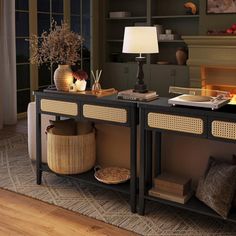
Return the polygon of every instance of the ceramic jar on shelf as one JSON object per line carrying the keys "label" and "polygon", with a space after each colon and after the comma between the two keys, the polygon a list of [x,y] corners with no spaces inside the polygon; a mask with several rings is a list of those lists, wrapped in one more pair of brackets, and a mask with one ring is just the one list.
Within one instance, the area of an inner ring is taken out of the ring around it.
{"label": "ceramic jar on shelf", "polygon": [[178,65],[186,65],[186,62],[188,57],[188,53],[187,49],[186,49],[182,47],[183,48],[178,48],[176,51],[176,60]]}

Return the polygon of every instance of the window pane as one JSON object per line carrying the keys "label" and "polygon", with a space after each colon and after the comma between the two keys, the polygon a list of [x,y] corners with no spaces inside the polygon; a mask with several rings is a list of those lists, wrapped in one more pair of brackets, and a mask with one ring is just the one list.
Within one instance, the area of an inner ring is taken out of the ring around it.
{"label": "window pane", "polygon": [[50,14],[46,14],[38,13],[38,35],[40,35],[45,31],[49,31],[50,27]]}
{"label": "window pane", "polygon": [[50,0],[38,0],[37,3],[37,7],[38,11],[46,12],[50,12]]}
{"label": "window pane", "polygon": [[90,49],[90,19],[88,18],[84,18],[83,16],[83,30],[82,35],[85,41],[84,40],[84,44],[86,48]]}
{"label": "window pane", "polygon": [[24,39],[16,39],[16,62],[19,63],[29,62],[29,42]]}
{"label": "window pane", "polygon": [[[86,59],[84,60],[83,61],[83,70],[87,72],[87,73],[90,78],[90,59]],[[89,88],[91,84],[91,80],[89,79],[87,82],[87,88]]]}
{"label": "window pane", "polygon": [[75,32],[80,33],[81,32],[80,25],[80,17],[78,16],[71,16],[71,30]]}
{"label": "window pane", "polygon": [[76,62],[74,65],[71,65],[71,68],[73,72],[83,69],[81,67],[81,61]]}
{"label": "window pane", "polygon": [[52,12],[57,13],[63,13],[63,0],[52,0]]}
{"label": "window pane", "polygon": [[90,51],[84,44],[83,47],[83,51],[82,55],[83,53],[83,58],[87,58],[85,59],[90,58]]}
{"label": "window pane", "polygon": [[89,59],[84,59],[83,62],[83,70],[86,71],[89,76],[90,76],[90,59],[88,58]]}
{"label": "window pane", "polygon": [[[71,0],[71,12],[72,14],[76,14],[79,15],[80,13],[80,0]],[[85,0],[88,1],[90,0]]]}
{"label": "window pane", "polygon": [[83,1],[83,19],[82,17],[83,23],[83,30],[82,34],[85,40],[84,44],[89,50],[90,48],[90,0],[87,0]]}
{"label": "window pane", "polygon": [[39,78],[38,85],[41,86],[46,85],[50,85],[51,83],[51,71],[49,67],[51,65],[43,65],[39,67]]}
{"label": "window pane", "polygon": [[30,74],[29,69],[29,64],[25,65],[17,65],[17,89],[20,90],[18,89],[30,88],[30,79],[29,72]]}
{"label": "window pane", "polygon": [[17,113],[19,113],[26,112],[27,110],[28,103],[30,102],[30,90],[27,90],[23,91],[18,91],[17,94]]}
{"label": "window pane", "polygon": [[83,9],[83,15],[89,17],[90,15],[90,0],[84,0],[82,3],[83,7],[82,11]]}
{"label": "window pane", "polygon": [[16,10],[28,10],[28,0],[16,0],[15,2],[15,6]]}
{"label": "window pane", "polygon": [[57,23],[57,25],[61,25],[61,23],[63,20],[63,15],[59,15],[53,14],[52,17]]}
{"label": "window pane", "polygon": [[29,36],[29,13],[21,12],[16,12],[15,18],[16,24],[16,37],[23,36]]}

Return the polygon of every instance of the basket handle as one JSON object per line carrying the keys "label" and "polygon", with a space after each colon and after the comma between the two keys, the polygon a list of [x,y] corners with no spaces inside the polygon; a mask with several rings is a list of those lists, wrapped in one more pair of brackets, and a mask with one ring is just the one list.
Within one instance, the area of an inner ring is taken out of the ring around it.
{"label": "basket handle", "polygon": [[95,173],[101,169],[103,168],[99,165],[96,165],[94,168]]}
{"label": "basket handle", "polygon": [[55,125],[50,125],[46,128],[45,132],[46,136],[48,134],[49,130],[53,128],[54,126]]}

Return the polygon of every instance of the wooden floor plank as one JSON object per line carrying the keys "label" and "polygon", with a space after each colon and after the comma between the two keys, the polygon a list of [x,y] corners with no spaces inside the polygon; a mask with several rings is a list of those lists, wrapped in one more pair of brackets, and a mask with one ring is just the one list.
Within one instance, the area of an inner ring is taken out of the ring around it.
{"label": "wooden floor plank", "polygon": [[38,200],[14,193],[6,190],[0,189],[0,235],[6,235],[43,236],[75,236],[121,236],[134,236],[135,234],[102,222],[56,206],[45,203]]}

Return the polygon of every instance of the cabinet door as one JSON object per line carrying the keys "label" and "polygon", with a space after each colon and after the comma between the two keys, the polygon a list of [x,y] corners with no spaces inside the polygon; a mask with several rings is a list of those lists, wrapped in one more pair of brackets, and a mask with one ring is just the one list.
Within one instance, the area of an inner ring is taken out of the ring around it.
{"label": "cabinet door", "polygon": [[189,82],[188,81],[188,67],[184,66],[168,65],[151,65],[150,68],[150,72],[151,74],[149,84],[149,89],[156,90],[159,95],[159,96],[170,97],[169,90],[169,86],[188,87]]}
{"label": "cabinet door", "polygon": [[166,65],[161,66],[157,65],[151,65],[150,68],[150,74],[149,89],[157,91],[157,94],[158,92],[159,96],[168,97],[169,95],[169,87],[170,85],[174,85],[174,77],[172,76],[172,72],[170,68],[170,66],[164,66]]}
{"label": "cabinet door", "polygon": [[[104,71],[101,83],[104,88],[108,88],[113,87],[118,90],[122,90],[134,88],[134,86],[136,82],[138,67],[137,63],[133,62],[135,63],[105,63],[104,70],[102,71]],[[150,75],[150,73],[146,65],[143,66],[144,76],[144,81],[147,86],[149,81]]]}
{"label": "cabinet door", "polygon": [[129,67],[126,64],[122,63],[105,63],[103,71],[102,82],[101,80],[102,86],[102,87],[106,88],[110,88],[112,87],[118,90],[122,90],[126,89],[127,85],[128,77],[128,71],[130,70],[126,69]]}
{"label": "cabinet door", "polygon": [[172,71],[174,78],[174,85],[180,87],[189,87],[189,67],[187,66],[176,66],[176,69],[173,69]]}

